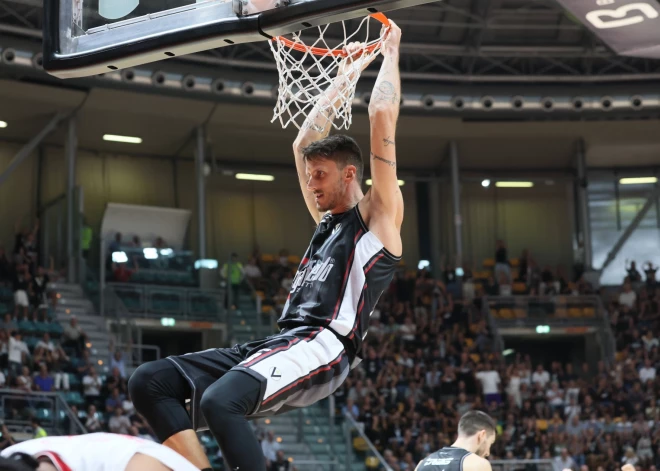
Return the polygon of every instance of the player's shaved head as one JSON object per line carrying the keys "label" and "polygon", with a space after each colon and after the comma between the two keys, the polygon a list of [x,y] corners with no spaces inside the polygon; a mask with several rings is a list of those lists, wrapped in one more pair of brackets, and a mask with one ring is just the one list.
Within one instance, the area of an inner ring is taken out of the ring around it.
{"label": "player's shaved head", "polygon": [[305,161],[312,161],[320,159],[324,159],[334,161],[340,170],[344,168],[348,165],[352,165],[356,167],[356,180],[358,184],[361,184],[364,172],[364,164],[361,150],[356,141],[347,135],[337,134],[319,140],[314,142],[302,150]]}
{"label": "player's shaved head", "polygon": [[481,431],[485,431],[489,434],[496,434],[496,423],[489,415],[481,411],[469,411],[462,416],[459,422],[458,428],[459,434],[469,438]]}

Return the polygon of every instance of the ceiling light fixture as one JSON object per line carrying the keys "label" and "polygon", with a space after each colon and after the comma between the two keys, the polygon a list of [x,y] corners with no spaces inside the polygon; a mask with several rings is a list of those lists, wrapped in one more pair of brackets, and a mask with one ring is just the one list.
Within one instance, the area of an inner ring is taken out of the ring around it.
{"label": "ceiling light fixture", "polygon": [[138,137],[125,136],[119,135],[106,134],[102,137],[104,141],[117,142],[123,143],[138,144],[142,144],[142,139]]}
{"label": "ceiling light fixture", "polygon": [[620,178],[619,183],[623,185],[636,184],[650,184],[657,183],[658,180],[657,177],[632,177],[628,178]]}
{"label": "ceiling light fixture", "polygon": [[[399,186],[403,186],[405,185],[405,181],[403,180],[397,180]],[[372,184],[372,179],[367,179],[365,183],[367,184],[365,185],[371,186]]]}
{"label": "ceiling light fixture", "polygon": [[271,175],[254,174],[242,173],[237,173],[234,178],[241,180],[264,181],[274,181],[275,177]]}
{"label": "ceiling light fixture", "polygon": [[522,181],[500,181],[496,182],[496,187],[503,188],[530,188],[534,186],[534,182]]}

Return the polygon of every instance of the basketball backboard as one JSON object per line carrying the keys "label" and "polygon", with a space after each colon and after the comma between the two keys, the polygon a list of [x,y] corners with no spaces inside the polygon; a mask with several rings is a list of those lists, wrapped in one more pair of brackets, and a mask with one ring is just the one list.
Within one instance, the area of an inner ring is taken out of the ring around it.
{"label": "basketball backboard", "polygon": [[45,14],[44,33],[44,68],[51,74],[61,78],[70,78],[94,75],[169,58],[234,44],[268,40],[272,37],[342,20],[364,17],[372,13],[389,11],[437,1],[433,0],[49,0],[44,3]]}

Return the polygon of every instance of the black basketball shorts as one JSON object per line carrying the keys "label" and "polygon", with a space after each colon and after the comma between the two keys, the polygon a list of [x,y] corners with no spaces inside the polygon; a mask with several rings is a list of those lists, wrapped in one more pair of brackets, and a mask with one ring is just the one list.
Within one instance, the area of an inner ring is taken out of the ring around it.
{"label": "black basketball shorts", "polygon": [[344,346],[333,332],[324,328],[305,326],[259,340],[228,348],[215,348],[168,358],[186,379],[191,386],[190,413],[194,429],[200,431],[208,428],[200,408],[200,400],[205,390],[228,371],[237,370],[253,376],[261,382],[260,398],[254,410],[247,414],[249,418],[272,416],[297,408],[309,406],[333,393],[343,382],[348,375],[352,361]]}

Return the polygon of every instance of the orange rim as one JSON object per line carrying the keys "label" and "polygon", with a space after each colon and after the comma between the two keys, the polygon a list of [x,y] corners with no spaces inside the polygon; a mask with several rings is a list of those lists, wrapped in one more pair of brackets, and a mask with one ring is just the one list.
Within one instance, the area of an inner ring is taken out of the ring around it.
{"label": "orange rim", "polygon": [[[328,55],[339,56],[344,56],[347,54],[342,50],[335,49],[331,50],[326,48],[312,47],[307,46],[304,44],[299,42],[295,42],[282,36],[272,38],[273,41],[278,40],[282,42],[286,46],[292,49],[302,52],[310,52],[315,55],[322,56]],[[384,26],[389,27],[390,25],[388,18],[383,13],[380,12],[369,15],[369,16],[381,22]],[[370,53],[378,47],[380,41],[377,42],[365,48],[366,53]]]}

